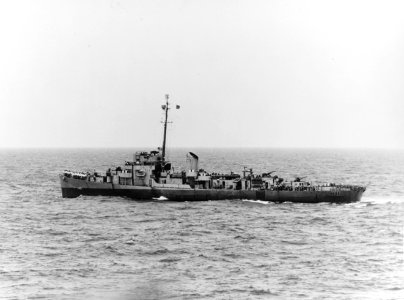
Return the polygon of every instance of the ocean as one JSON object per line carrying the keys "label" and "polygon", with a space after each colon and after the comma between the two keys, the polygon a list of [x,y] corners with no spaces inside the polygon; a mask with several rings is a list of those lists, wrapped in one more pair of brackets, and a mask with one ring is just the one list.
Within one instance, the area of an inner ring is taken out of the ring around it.
{"label": "ocean", "polygon": [[404,150],[290,149],[205,149],[173,149],[168,152],[175,168],[184,167],[187,150],[199,154],[201,167],[208,171],[241,172],[244,166],[253,168],[256,174],[275,170],[280,177],[306,176],[308,181],[326,181],[367,185],[367,189],[360,202],[348,204],[316,204],[270,203],[246,200],[195,202],[138,201],[116,197],[81,197],[74,199],[62,199],[57,175],[64,170],[105,171],[108,167],[122,165],[125,160],[131,160],[134,149],[0,149],[0,299],[404,299],[404,246],[403,241],[404,217]]}

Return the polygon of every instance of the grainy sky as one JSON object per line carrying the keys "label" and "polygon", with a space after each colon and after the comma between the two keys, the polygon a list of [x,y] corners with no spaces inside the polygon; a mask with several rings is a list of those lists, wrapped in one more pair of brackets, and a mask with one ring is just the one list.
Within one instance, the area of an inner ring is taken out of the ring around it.
{"label": "grainy sky", "polygon": [[164,1],[1,1],[0,6],[0,147],[119,147],[160,146],[162,138],[162,105],[166,93],[170,94],[172,103],[181,105],[181,109],[170,111],[173,122],[169,130],[169,146],[302,147],[373,147],[404,148],[404,1],[304,1],[298,0],[284,1],[210,1],[204,0]]}

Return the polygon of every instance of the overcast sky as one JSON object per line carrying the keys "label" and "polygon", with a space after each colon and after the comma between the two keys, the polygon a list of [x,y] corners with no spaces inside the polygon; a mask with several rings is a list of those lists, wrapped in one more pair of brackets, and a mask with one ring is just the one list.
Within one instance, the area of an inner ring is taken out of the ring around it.
{"label": "overcast sky", "polygon": [[172,122],[169,129],[169,146],[206,147],[373,147],[404,148],[404,1],[300,1],[217,1],[198,0],[170,1],[1,1],[0,9],[0,147],[121,147],[160,146],[162,141],[162,106],[166,92],[170,94],[172,103],[181,105],[181,110],[170,110]]}

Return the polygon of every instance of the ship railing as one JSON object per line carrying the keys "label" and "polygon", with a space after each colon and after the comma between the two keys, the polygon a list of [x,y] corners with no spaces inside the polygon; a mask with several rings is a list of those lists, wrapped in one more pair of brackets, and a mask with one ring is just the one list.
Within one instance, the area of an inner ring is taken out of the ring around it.
{"label": "ship railing", "polygon": [[90,175],[90,173],[69,171],[70,170],[65,170],[63,173],[63,175],[69,178],[79,179],[84,180],[88,179]]}
{"label": "ship railing", "polygon": [[333,192],[356,191],[365,191],[366,189],[365,187],[357,185],[340,184],[328,183],[315,183],[310,185],[291,187],[293,186],[287,185],[270,185],[267,189],[275,191],[327,191]]}
{"label": "ship railing", "polygon": [[365,188],[361,186],[357,185],[339,184],[320,184],[318,185],[312,185],[314,186],[316,190],[321,191],[355,191],[364,190]]}

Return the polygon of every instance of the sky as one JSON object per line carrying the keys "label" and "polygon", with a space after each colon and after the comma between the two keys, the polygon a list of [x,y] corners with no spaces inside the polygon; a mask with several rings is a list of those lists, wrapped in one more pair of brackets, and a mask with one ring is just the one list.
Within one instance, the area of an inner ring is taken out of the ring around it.
{"label": "sky", "polygon": [[162,125],[165,94],[170,94],[170,103],[182,108],[169,110],[168,147],[247,147],[404,148],[404,1],[354,1],[248,0],[120,1],[76,0],[62,1],[17,1],[0,1],[0,147],[156,147],[162,145]]}

